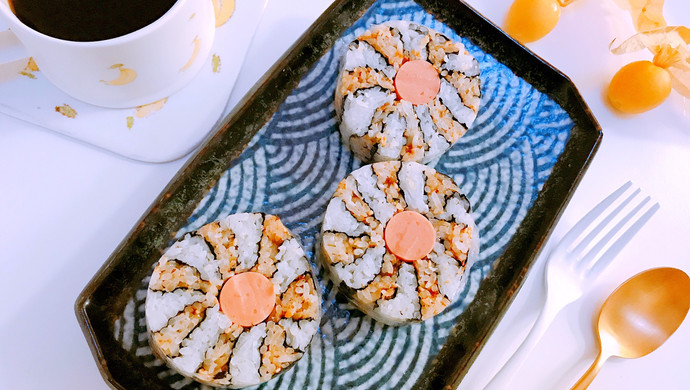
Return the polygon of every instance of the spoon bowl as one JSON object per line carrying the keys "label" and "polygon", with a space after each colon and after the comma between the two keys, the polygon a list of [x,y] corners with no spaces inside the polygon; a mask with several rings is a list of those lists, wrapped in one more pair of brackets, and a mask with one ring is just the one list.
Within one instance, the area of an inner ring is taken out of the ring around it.
{"label": "spoon bowl", "polygon": [[638,358],[646,355],[657,349],[673,334],[683,321],[690,307],[690,278],[684,271],[674,268],[663,267],[644,271],[630,278],[617,288],[607,299],[602,306],[597,322],[596,330],[600,349],[598,356],[588,370],[570,390],[579,390],[586,389],[599,371],[604,362],[611,356],[626,358]]}

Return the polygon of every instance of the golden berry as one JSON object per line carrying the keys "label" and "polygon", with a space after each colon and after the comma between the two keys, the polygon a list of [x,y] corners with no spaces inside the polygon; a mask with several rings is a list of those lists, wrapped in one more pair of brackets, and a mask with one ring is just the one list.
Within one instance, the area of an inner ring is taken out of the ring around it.
{"label": "golden berry", "polygon": [[507,33],[523,44],[535,41],[547,35],[556,25],[560,17],[561,11],[561,7],[556,0],[515,0],[511,6],[506,17],[504,26]]}
{"label": "golden berry", "polygon": [[615,109],[623,113],[630,114],[635,114],[645,112],[661,104],[669,95],[671,91],[671,77],[669,72],[664,68],[658,66],[649,61],[644,60],[630,63],[621,68],[613,77],[607,91],[608,100]]}

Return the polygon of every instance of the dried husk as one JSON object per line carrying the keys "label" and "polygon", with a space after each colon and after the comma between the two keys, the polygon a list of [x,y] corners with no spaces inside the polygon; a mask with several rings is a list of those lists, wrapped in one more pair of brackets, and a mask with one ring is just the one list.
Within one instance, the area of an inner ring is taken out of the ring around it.
{"label": "dried husk", "polygon": [[616,3],[622,8],[630,12],[635,28],[639,32],[657,29],[666,26],[666,22],[663,16],[663,10],[664,0],[615,0]]}
{"label": "dried husk", "polygon": [[668,26],[648,31],[644,31],[634,35],[626,40],[618,46],[613,48],[615,40],[611,43],[610,48],[611,52],[615,54],[624,54],[633,52],[644,49],[649,49],[655,56],[653,61],[655,65],[662,67],[667,69],[671,75],[673,89],[685,97],[690,98],[690,50],[687,48],[690,43],[690,28],[682,26]]}

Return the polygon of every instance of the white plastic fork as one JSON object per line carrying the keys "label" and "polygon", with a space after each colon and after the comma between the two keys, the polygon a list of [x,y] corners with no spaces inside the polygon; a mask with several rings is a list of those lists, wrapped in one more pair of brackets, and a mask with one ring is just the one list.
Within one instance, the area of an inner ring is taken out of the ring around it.
{"label": "white plastic fork", "polygon": [[[652,216],[660,207],[657,202],[640,215],[636,216],[652,198],[648,196],[637,202],[614,226],[604,233],[604,229],[618,216],[623,214],[625,207],[637,197],[641,190],[637,189],[625,198],[624,193],[632,186],[632,182],[627,182],[603,200],[581,219],[561,240],[551,251],[545,265],[544,279],[546,296],[541,312],[528,335],[502,368],[486,386],[485,390],[516,388],[511,381],[524,361],[526,356],[534,347],[558,313],[569,304],[578,299],[601,272]],[[622,202],[605,215],[605,211],[620,198],[624,198]],[[598,217],[602,217],[599,223],[594,225]],[[612,244],[602,253],[608,243]]]}

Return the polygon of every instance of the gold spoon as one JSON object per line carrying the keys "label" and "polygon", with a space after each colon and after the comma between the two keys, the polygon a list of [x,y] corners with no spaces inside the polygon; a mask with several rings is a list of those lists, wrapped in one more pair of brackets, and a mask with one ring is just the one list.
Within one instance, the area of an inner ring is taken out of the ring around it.
{"label": "gold spoon", "polygon": [[618,287],[607,299],[602,306],[597,323],[597,333],[600,350],[598,356],[588,370],[570,390],[585,390],[595,377],[606,360],[612,356],[627,358],[637,358],[647,355],[663,344],[675,331],[683,321],[690,307],[690,279],[686,273],[676,268],[655,268],[637,274]]}

